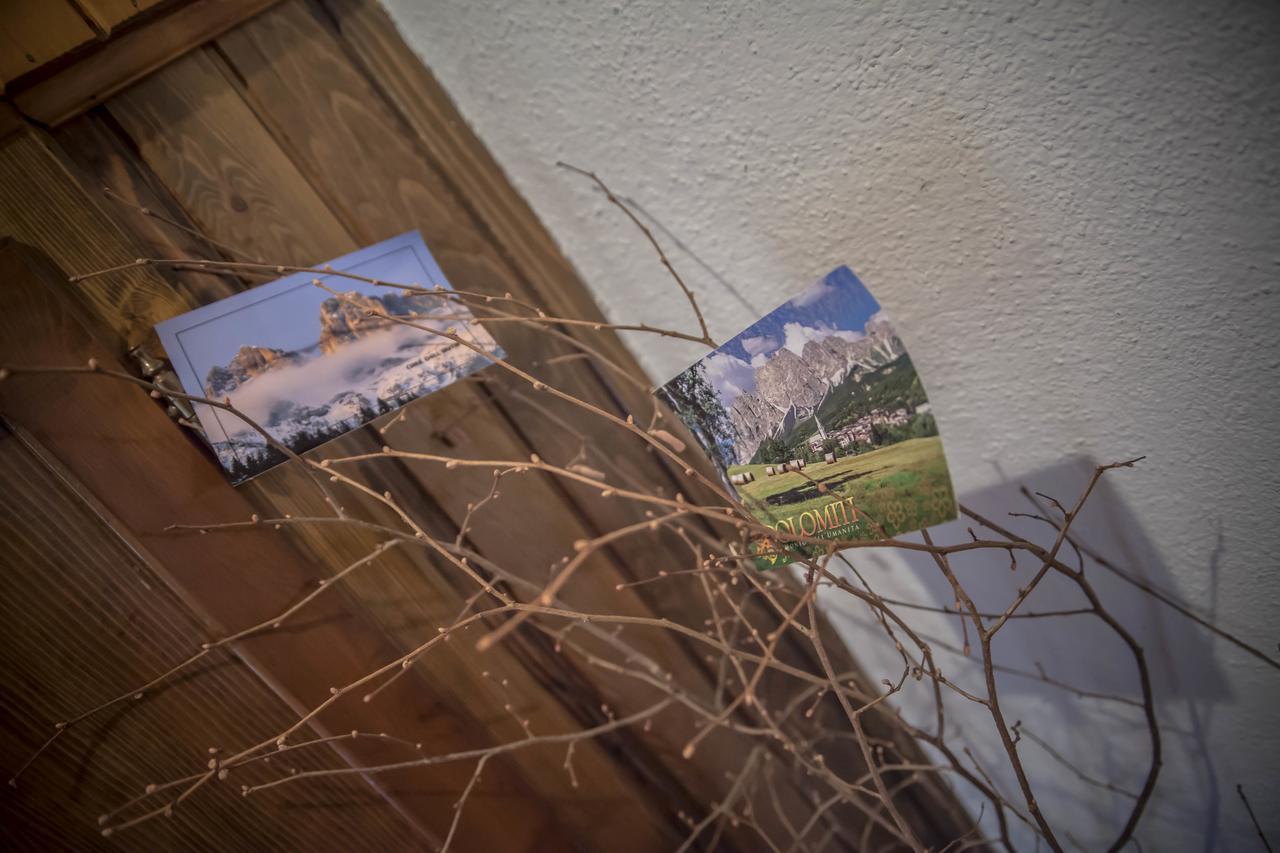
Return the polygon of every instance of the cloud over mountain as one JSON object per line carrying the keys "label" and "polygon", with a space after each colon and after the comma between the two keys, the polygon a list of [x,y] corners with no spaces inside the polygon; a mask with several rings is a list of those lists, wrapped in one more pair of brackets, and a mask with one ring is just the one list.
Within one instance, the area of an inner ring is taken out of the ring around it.
{"label": "cloud over mountain", "polygon": [[803,355],[805,345],[811,341],[820,342],[834,336],[852,343],[864,336],[856,332],[845,330],[839,330],[825,323],[820,322],[812,326],[807,326],[797,322],[791,322],[784,325],[785,340],[782,347],[790,350],[797,355]]}
{"label": "cloud over mountain", "polygon": [[747,337],[741,338],[739,342],[749,355],[754,356],[771,353],[778,348],[780,344],[777,338],[766,335]]}
{"label": "cloud over mountain", "polygon": [[731,405],[734,398],[743,393],[754,391],[756,387],[756,372],[751,365],[727,353],[719,352],[711,355],[704,361],[704,368],[708,379],[720,394],[724,405]]}
{"label": "cloud over mountain", "polygon": [[[488,363],[489,358],[430,331],[457,325],[458,304],[432,294],[392,293],[376,296],[352,292],[323,301],[318,312],[316,342],[297,351],[243,345],[227,365],[210,368],[205,381],[211,396],[226,397],[244,414],[263,425],[276,439],[299,450],[333,436],[395,406],[454,382]],[[259,464],[266,448],[262,436],[234,417],[211,411],[200,415],[222,429],[211,428],[211,442],[225,466]],[[480,323],[463,324],[460,333],[499,358],[502,351]],[[381,316],[412,317],[413,327]]]}
{"label": "cloud over mountain", "polygon": [[828,295],[835,292],[835,286],[823,278],[791,300],[791,305],[796,308],[803,308],[815,304]]}

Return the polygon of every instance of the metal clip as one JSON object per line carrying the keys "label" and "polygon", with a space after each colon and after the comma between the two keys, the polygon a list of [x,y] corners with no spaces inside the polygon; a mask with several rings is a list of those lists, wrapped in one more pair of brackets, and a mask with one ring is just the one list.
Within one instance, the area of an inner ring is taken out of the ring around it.
{"label": "metal clip", "polygon": [[[166,361],[150,354],[141,346],[135,346],[126,353],[137,365],[142,376],[162,388],[179,393],[183,390],[180,381]],[[197,424],[195,411],[191,402],[185,398],[167,395],[163,395],[167,403],[166,412],[174,421],[185,420],[193,425]]]}

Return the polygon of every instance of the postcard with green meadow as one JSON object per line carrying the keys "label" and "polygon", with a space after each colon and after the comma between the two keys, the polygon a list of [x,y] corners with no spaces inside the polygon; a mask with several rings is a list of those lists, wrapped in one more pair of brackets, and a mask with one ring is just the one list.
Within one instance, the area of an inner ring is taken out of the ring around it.
{"label": "postcard with green meadow", "polygon": [[[937,425],[919,376],[890,319],[855,274],[842,265],[665,384],[658,393],[688,427],[745,506],[763,523],[781,533],[823,539],[879,539],[914,531],[957,518],[957,506]],[[827,550],[819,544],[787,542],[762,537],[753,543],[758,567],[771,568],[793,562],[797,554],[815,556]]]}

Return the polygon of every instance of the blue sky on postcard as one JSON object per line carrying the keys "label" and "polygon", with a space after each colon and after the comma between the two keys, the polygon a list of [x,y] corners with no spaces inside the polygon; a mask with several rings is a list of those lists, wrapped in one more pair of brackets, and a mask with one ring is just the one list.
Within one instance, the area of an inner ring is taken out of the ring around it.
{"label": "blue sky on postcard", "polygon": [[878,303],[848,266],[841,266],[747,328],[706,358],[704,362],[708,378],[727,407],[740,393],[752,391],[755,385],[755,368],[784,346],[800,356],[805,343],[836,335],[852,341],[862,337],[867,322],[881,310]]}
{"label": "blue sky on postcard", "polygon": [[[256,297],[239,306],[220,303],[226,310],[202,317],[199,311],[184,316],[193,318],[175,333],[184,353],[201,380],[211,366],[227,364],[242,346],[248,344],[290,351],[302,350],[317,343],[320,333],[320,307],[332,295],[311,283],[317,277],[328,287],[341,292],[355,291],[373,297],[384,296],[394,290],[347,278],[303,273],[289,276],[258,287],[244,295]],[[433,287],[438,284],[448,287],[443,274],[426,267],[411,242],[370,255],[351,266],[338,259],[331,264],[338,270],[396,283]]]}

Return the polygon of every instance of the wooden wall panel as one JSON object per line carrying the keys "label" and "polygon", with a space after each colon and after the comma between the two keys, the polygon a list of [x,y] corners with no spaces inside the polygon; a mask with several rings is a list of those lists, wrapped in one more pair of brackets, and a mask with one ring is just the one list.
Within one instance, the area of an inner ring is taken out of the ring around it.
{"label": "wooden wall panel", "polygon": [[[160,197],[172,214],[175,202],[201,229],[230,244],[251,233],[254,249],[265,256],[292,262],[312,262],[355,247],[349,236],[338,232],[326,208],[228,86],[227,79],[209,55],[199,51],[176,62],[107,106],[128,135],[128,146],[142,153],[148,174],[158,178],[162,186],[145,188],[152,198]],[[533,755],[534,768],[542,772],[539,787],[563,788],[565,808],[576,812],[579,828],[588,827],[593,806],[635,800],[616,770],[598,770],[615,762],[594,756],[595,748],[579,750],[580,771],[598,797],[572,797],[561,756]],[[422,567],[398,557],[403,569],[396,582],[412,591],[399,597],[399,610],[387,614],[388,623],[410,626],[399,633],[407,642],[421,639],[423,624],[434,625],[455,614],[463,599],[459,591],[442,598],[439,588],[422,582]],[[563,730],[581,723],[547,701],[543,690],[529,683],[529,675],[513,660],[505,668],[487,660],[485,666],[526,684],[520,709],[544,730]],[[99,126],[89,130],[82,119],[71,131],[76,152],[98,151],[81,168],[105,177],[145,184],[150,180],[137,165],[128,169],[101,155],[105,118],[95,115]],[[257,497],[257,506],[277,512],[298,511],[299,483],[274,472],[244,490]],[[475,702],[486,693],[470,660],[447,673],[433,667],[432,674],[457,690],[460,700],[493,715],[505,702]],[[309,536],[307,546],[331,568],[342,565],[370,543],[349,536],[337,544],[322,536]],[[541,536],[538,547],[547,550],[544,567],[587,532],[561,523],[551,541]],[[625,837],[644,850],[654,819],[645,815]],[[401,481],[398,485],[384,476],[379,485],[413,497],[422,486]],[[466,495],[451,477],[452,510],[460,519]],[[357,435],[337,445],[346,452],[377,447]],[[541,497],[529,495],[529,504],[553,508],[559,500],[550,491]],[[463,394],[475,404],[475,392],[462,385],[441,396]],[[521,498],[519,491],[548,486],[531,482],[513,488],[512,501]],[[485,790],[478,791],[475,814],[483,814]],[[143,202],[139,192],[116,186],[118,191]],[[294,214],[289,222],[278,213],[282,203]],[[385,598],[386,590],[373,586],[366,594]],[[194,109],[193,103],[213,104],[209,112]],[[514,726],[514,719],[482,720]],[[519,542],[506,531],[499,541]],[[423,602],[430,602],[430,613],[422,614]],[[260,211],[265,220],[261,228],[256,219]],[[527,446],[512,452],[528,455]]]}
{"label": "wooden wall panel", "polygon": [[358,245],[298,168],[262,128],[261,123],[226,80],[208,51],[201,49],[184,56],[112,99],[107,106],[113,116],[121,123],[140,154],[202,230],[246,256],[287,264],[311,264],[354,250]]}
{"label": "wooden wall panel", "polygon": [[[300,4],[289,4],[230,33],[217,49],[192,52],[59,132],[58,162],[82,181],[87,195],[105,181],[125,196],[189,224],[241,252],[287,262],[312,263],[414,226],[423,227],[449,276],[459,286],[497,293],[507,290],[540,299],[424,157],[408,124],[391,110],[325,28]],[[571,789],[559,754],[520,753],[516,761],[529,787],[538,787],[573,834],[610,849],[658,849],[673,838],[673,812],[698,802],[669,771],[673,764],[701,796],[729,785],[721,770],[733,767],[734,749],[720,753],[727,763],[707,777],[700,765],[676,757],[689,729],[676,727],[666,750],[614,754],[627,738],[577,749],[577,770],[586,791]],[[450,714],[483,713],[479,723],[501,738],[518,732],[515,721],[496,711],[506,703],[475,672],[480,665],[506,677],[516,710],[540,731],[561,731],[601,719],[601,701],[624,708],[637,702],[635,684],[593,685],[546,648],[515,637],[479,664],[473,656],[441,656],[430,663],[430,677],[445,685]],[[466,383],[413,406],[409,433],[481,455],[520,459],[533,451],[568,461],[579,451],[580,440],[543,417],[541,401],[519,425],[485,394]],[[556,482],[534,475],[505,488],[512,506],[544,508],[542,517],[527,518],[518,532],[485,522],[474,533],[475,547],[540,579],[576,540],[623,523],[612,505],[593,518]],[[350,584],[356,598],[403,647],[456,611],[466,591],[443,585],[429,560],[396,556],[381,582]],[[380,464],[375,482],[423,509],[445,533],[462,517],[466,502],[487,489],[480,477],[449,476]],[[627,542],[600,558],[573,592],[584,600],[609,601],[611,609],[650,613],[638,596],[614,592],[614,585],[652,571],[659,554],[642,543]],[[97,197],[90,208],[111,211],[133,253],[200,250],[199,241],[157,232],[157,226]],[[280,470],[240,490],[264,513],[302,510],[306,489],[295,474]],[[331,573],[370,545],[367,537],[307,533],[295,542]],[[160,281],[185,305],[234,291],[241,281],[165,274]],[[176,312],[170,300],[140,301],[139,314],[102,313],[124,336]],[[472,821],[513,793],[495,766],[477,792],[464,831],[483,833]],[[551,369],[548,380],[608,402],[612,392],[593,372],[576,367]],[[497,332],[510,351],[527,365],[558,351],[515,327]],[[645,455],[630,458],[616,446],[600,468],[622,467],[641,483],[668,476]],[[689,651],[661,634],[638,639],[655,658],[675,666]],[[359,432],[330,448],[335,453],[377,446]],[[288,45],[292,63],[274,67],[266,59],[271,45]],[[467,424],[450,439],[436,427],[462,419]],[[318,87],[304,70],[314,64],[329,82]],[[581,422],[581,413],[560,411],[559,418]],[[629,555],[629,569],[612,562],[621,552]],[[602,809],[614,818],[607,828],[597,820]],[[638,791],[637,771],[653,789]],[[347,171],[331,167],[339,162],[358,166]]]}
{"label": "wooden wall panel", "polygon": [[[69,184],[68,174],[60,168],[52,153],[39,139],[34,136],[11,140],[4,153],[13,153],[13,158],[0,157],[0,174],[36,177],[39,181],[25,197],[26,204],[11,208],[35,224],[21,234],[39,241],[43,247],[62,258],[86,265],[85,245],[106,255],[122,257],[131,254],[132,245],[118,230],[105,224],[109,218],[100,213],[96,202]],[[191,305],[168,286],[164,279],[146,270],[146,283],[156,298],[136,300],[143,315],[116,310],[116,302],[91,298],[84,306],[106,327],[122,336],[112,349],[123,350],[128,340],[125,336],[140,325],[147,328],[158,320]],[[449,785],[438,784],[429,808],[439,816],[436,829],[446,829],[452,801],[466,781],[467,768],[456,768],[445,775],[447,779],[463,773]],[[519,799],[512,800],[510,781],[505,781],[501,767],[495,764],[488,775],[495,793],[502,798],[510,812],[520,812]],[[492,823],[483,820],[481,811],[472,812],[477,837],[484,838],[484,830],[497,831]],[[345,555],[332,555],[342,563],[329,562],[331,573],[350,559],[350,548]],[[525,823],[514,819],[501,833],[506,837]],[[51,286],[74,294],[82,292],[62,282],[51,282]],[[460,729],[472,736],[484,729],[468,723]],[[199,464],[216,479],[220,478],[206,459]],[[139,398],[142,405],[153,409],[143,396]],[[9,353],[8,360],[17,361],[17,353]],[[88,265],[78,267],[83,272],[93,267]],[[449,739],[437,739],[442,747]],[[126,275],[137,275],[132,269]]]}
{"label": "wooden wall panel", "polygon": [[[0,143],[0,234],[42,249],[69,275],[132,263],[139,255],[138,248],[100,207],[98,194],[89,194],[71,179],[58,153],[50,149],[46,138],[36,133],[25,133]],[[66,283],[59,286],[117,332],[129,347],[155,338],[152,326],[157,312],[177,314],[188,306],[154,270],[138,268],[75,285]]]}
{"label": "wooden wall panel", "polygon": [[[5,543],[0,599],[0,678],[6,689],[0,707],[0,765],[12,772],[50,732],[50,723],[107,700],[178,663],[204,629],[145,561],[103,520],[80,488],[27,437],[0,426],[0,540]],[[115,847],[97,832],[97,816],[139,793],[144,784],[185,774],[205,760],[202,745],[228,745],[262,739],[293,721],[291,710],[247,667],[226,657],[203,662],[178,684],[104,714],[71,731],[0,800],[0,822],[5,827],[6,849],[39,850]],[[358,778],[324,780],[314,791],[281,791],[276,795],[242,801],[233,786],[221,785],[193,802],[185,821],[156,821],[139,827],[128,843],[135,849],[291,849],[317,847],[338,839],[352,850],[389,850],[405,839],[403,818]],[[297,754],[299,768],[335,767],[334,755],[316,751]],[[309,807],[328,798],[349,804],[344,814]],[[184,734],[180,749],[161,733],[176,731]]]}

